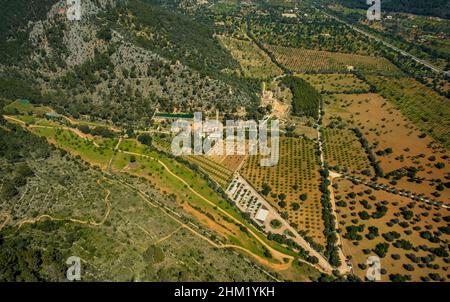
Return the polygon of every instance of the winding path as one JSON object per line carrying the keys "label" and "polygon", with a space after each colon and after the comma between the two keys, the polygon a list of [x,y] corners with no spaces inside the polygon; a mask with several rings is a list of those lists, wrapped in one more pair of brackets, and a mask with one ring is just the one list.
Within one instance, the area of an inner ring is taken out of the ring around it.
{"label": "winding path", "polygon": [[[118,151],[126,154],[138,156],[150,159],[155,160],[172,176],[178,180],[182,183],[193,193],[204,201],[212,206],[217,208],[220,212],[235,222],[240,225],[243,225],[240,221],[230,214],[202,195],[196,191],[183,179],[170,170],[165,163],[161,161],[150,156],[145,155],[138,153],[120,150]],[[292,261],[294,257],[290,255],[285,254],[274,249],[263,240],[255,233],[251,229],[247,228],[248,232],[258,241],[266,248],[269,250],[274,257],[282,261],[286,258]],[[245,248],[239,247],[243,250]]]}
{"label": "winding path", "polygon": [[[191,232],[195,235],[207,242],[212,246],[216,248],[223,249],[234,248],[242,251],[250,255],[262,264],[274,270],[283,270],[287,269],[291,266],[293,258],[287,262],[283,263],[274,263],[267,260],[260,256],[255,254],[251,251],[241,246],[236,245],[224,244],[219,244],[195,230],[187,224],[172,215],[173,214],[178,216],[176,212],[160,204],[153,204],[158,202],[152,200],[147,194],[136,187],[132,185],[121,180],[116,180],[121,184],[139,193],[139,196],[149,205],[155,208],[159,208],[164,214],[179,224],[180,224],[180,227],[185,228]],[[258,268],[264,273],[278,282],[280,281],[271,274],[262,268]]]}

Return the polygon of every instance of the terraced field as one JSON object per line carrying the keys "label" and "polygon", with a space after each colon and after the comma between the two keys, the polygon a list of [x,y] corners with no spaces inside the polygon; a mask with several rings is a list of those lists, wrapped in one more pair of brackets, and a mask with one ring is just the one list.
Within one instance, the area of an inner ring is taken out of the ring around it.
{"label": "terraced field", "polygon": [[228,155],[230,156],[225,156],[224,160],[221,161],[221,165],[230,170],[234,172],[242,166],[244,159],[245,161],[245,156],[239,155]]}
{"label": "terraced field", "polygon": [[63,129],[51,128],[33,128],[33,132],[38,135],[46,137],[51,142],[57,144],[61,148],[71,152],[73,154],[82,156],[87,160],[102,168],[106,168],[109,162],[109,158],[113,155],[113,150],[119,139],[114,139],[98,138],[94,140],[83,139],[71,131]]}
{"label": "terraced field", "polygon": [[169,152],[171,149],[171,144],[170,140],[166,135],[156,134],[152,136],[152,145],[156,147],[158,149],[162,151]]}
{"label": "terraced field", "polygon": [[207,156],[186,156],[185,159],[192,163],[196,165],[204,172],[209,175],[210,178],[218,183],[222,188],[226,189],[228,186],[232,176],[232,172],[221,165],[212,160]]}
{"label": "terraced field", "polygon": [[45,106],[35,106],[31,104],[28,100],[22,99],[24,100],[17,100],[11,103],[3,108],[5,112],[5,113],[12,114],[19,113],[27,115],[34,114],[41,116],[42,116],[46,113],[48,113],[54,111],[50,108]]}
{"label": "terraced field", "polygon": [[208,156],[209,159],[219,164],[228,170],[234,173],[235,172],[241,167],[246,157],[245,155],[222,155],[216,156]]}
{"label": "terraced field", "polygon": [[[243,156],[209,156],[204,155],[200,156],[184,156],[183,158],[193,164],[197,166],[213,180],[218,183],[221,187],[225,189],[228,185],[230,180],[233,173],[237,168],[241,164],[239,163],[243,160]],[[171,152],[171,147],[170,138],[166,135],[157,134],[152,137],[152,144],[158,149],[164,152]]]}

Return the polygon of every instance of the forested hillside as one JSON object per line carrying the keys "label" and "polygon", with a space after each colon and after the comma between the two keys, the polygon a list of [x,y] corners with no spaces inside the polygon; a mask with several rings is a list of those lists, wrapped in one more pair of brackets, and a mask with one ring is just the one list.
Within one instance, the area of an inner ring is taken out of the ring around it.
{"label": "forested hillside", "polygon": [[165,8],[155,5],[148,5],[138,1],[132,1],[128,6],[131,12],[135,15],[136,19],[135,25],[140,30],[157,33],[148,37],[141,34],[137,35],[136,40],[138,44],[157,53],[170,60],[181,60],[184,64],[202,72],[210,73],[218,73],[225,68],[232,69],[237,68],[237,64],[225,49],[221,47],[217,40],[213,38],[214,30],[214,24],[204,25],[194,21],[186,16],[171,12]]}
{"label": "forested hillside", "polygon": [[[191,112],[197,110],[214,113],[216,109],[231,114],[243,108],[252,111],[257,106],[260,83],[256,80],[244,79],[233,72],[240,66],[214,36],[214,23],[195,22],[193,18],[155,3],[145,3],[137,0],[127,1],[87,0],[83,2],[83,19],[78,22],[70,22],[61,10],[66,1],[50,1],[41,2],[22,0],[17,10],[13,4],[8,4],[8,10],[17,12],[2,19],[2,27],[5,33],[1,36],[0,47],[7,56],[15,56],[0,63],[0,97],[12,100],[25,98],[37,103],[49,105],[59,112],[76,117],[88,115],[95,119],[110,121],[121,126],[148,126],[151,117],[155,111],[172,112]],[[14,38],[5,34],[11,28]],[[25,24],[25,20],[32,21]]]}
{"label": "forested hillside", "polygon": [[0,57],[0,64],[14,64],[24,56],[30,53],[30,47],[31,45],[28,38],[30,28],[28,25],[30,21],[34,21],[44,19],[51,6],[57,2],[57,0],[16,0],[12,1],[6,0],[0,0],[0,53],[2,54]]}

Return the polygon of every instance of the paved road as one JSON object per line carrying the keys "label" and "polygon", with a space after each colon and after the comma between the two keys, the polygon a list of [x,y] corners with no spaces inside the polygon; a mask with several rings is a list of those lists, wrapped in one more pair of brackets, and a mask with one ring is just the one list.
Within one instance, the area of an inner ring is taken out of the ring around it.
{"label": "paved road", "polygon": [[326,12],[318,8],[313,6],[315,9],[329,17],[334,19],[339,22],[366,36],[371,39],[375,40],[383,44],[387,47],[405,56],[409,57],[413,60],[437,73],[442,74],[448,72],[441,69],[405,51],[369,33],[364,31],[357,27],[342,20],[337,17]]}

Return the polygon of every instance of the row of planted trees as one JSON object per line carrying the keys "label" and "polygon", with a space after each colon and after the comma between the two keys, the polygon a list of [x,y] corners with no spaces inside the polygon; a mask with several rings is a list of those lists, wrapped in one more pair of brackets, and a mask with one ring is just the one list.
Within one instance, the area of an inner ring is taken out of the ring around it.
{"label": "row of planted trees", "polygon": [[335,224],[335,218],[332,212],[332,206],[330,196],[330,192],[328,188],[330,184],[328,177],[329,176],[329,172],[327,168],[324,168],[321,172],[322,182],[320,186],[320,190],[322,194],[321,200],[322,206],[322,213],[324,224],[324,233],[326,240],[325,256],[328,260],[332,266],[337,267],[341,265],[341,262],[339,256],[337,244],[337,238]]}

